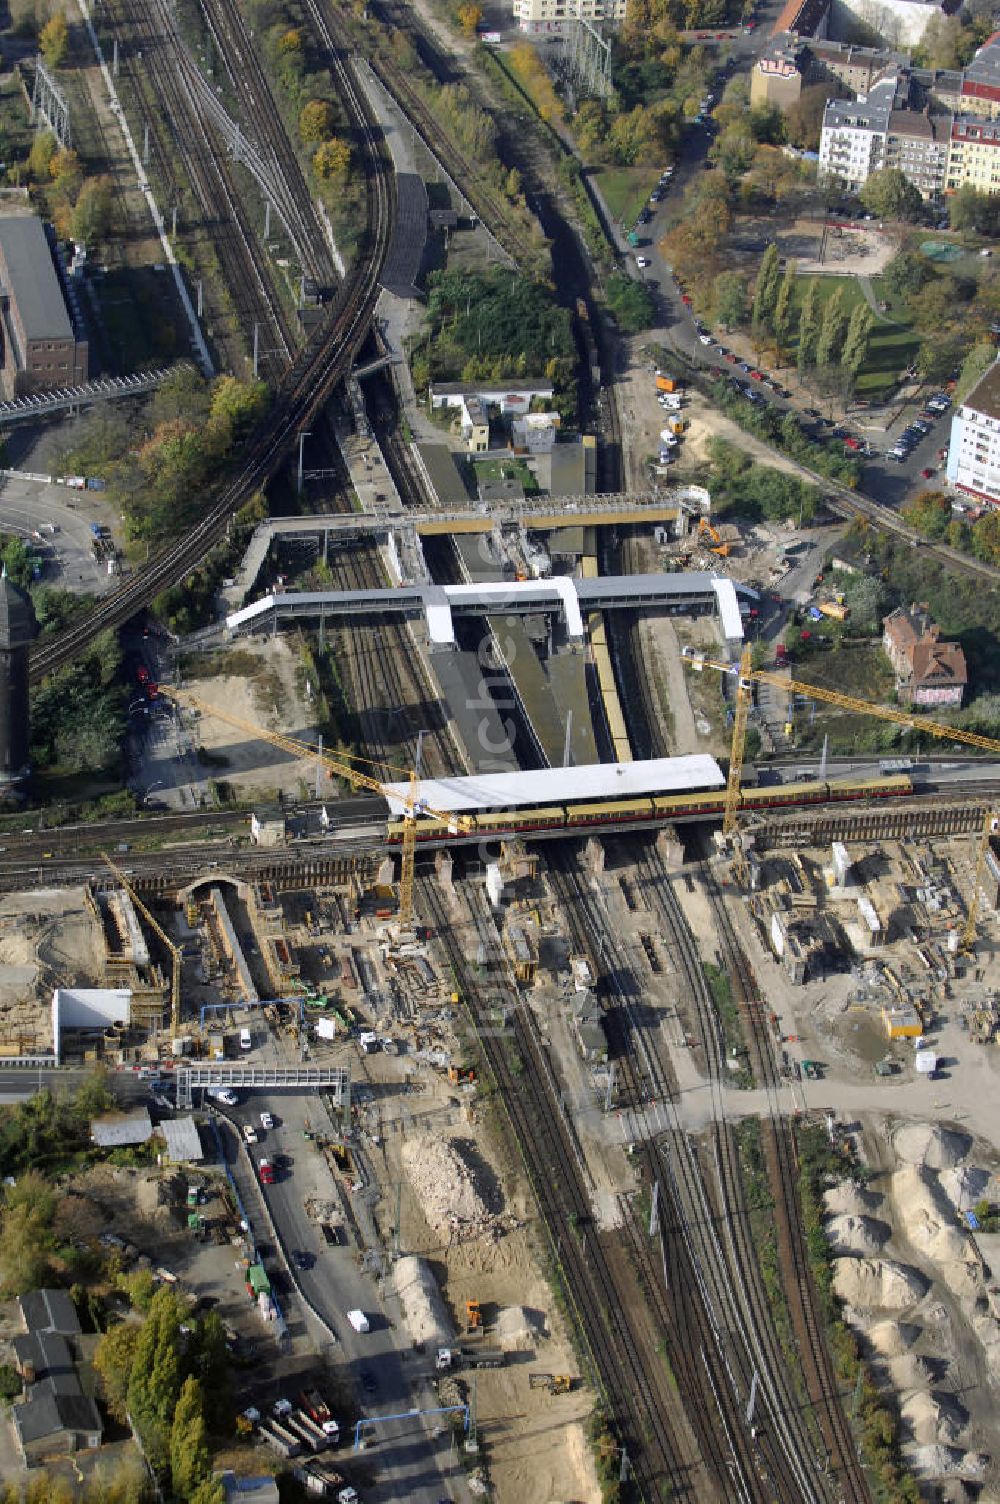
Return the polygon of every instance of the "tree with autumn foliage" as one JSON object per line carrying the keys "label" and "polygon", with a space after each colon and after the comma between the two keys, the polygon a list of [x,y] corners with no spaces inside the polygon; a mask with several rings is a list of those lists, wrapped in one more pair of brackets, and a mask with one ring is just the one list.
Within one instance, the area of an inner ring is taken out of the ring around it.
{"label": "tree with autumn foliage", "polygon": [[351,161],[351,150],[349,144],[341,138],[333,136],[323,142],[314,153],[312,160],[313,168],[319,178],[325,181],[347,174]]}

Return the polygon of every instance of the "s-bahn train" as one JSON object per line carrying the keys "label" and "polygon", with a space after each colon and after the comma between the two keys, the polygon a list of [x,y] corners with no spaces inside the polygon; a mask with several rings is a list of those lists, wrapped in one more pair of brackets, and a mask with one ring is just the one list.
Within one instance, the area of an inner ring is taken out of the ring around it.
{"label": "s-bahn train", "polygon": [[[726,790],[722,788],[699,792],[544,806],[524,806],[516,809],[463,811],[454,818],[460,822],[459,838],[467,839],[478,834],[491,837],[561,829],[571,830],[634,824],[654,824],[658,821],[721,815],[724,811]],[[815,780],[761,788],[749,787],[740,791],[740,809],[747,810],[787,809],[807,805],[901,797],[911,794],[914,786],[908,775],[840,781]],[[456,833],[453,825],[442,819],[420,816],[417,821],[417,840],[440,840]],[[405,820],[394,816],[387,823],[387,843],[401,844]]]}

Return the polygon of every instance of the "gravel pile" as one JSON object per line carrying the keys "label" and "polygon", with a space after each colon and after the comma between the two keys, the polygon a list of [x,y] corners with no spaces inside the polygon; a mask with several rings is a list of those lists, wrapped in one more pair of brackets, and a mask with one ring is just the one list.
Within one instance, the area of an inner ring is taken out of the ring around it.
{"label": "gravel pile", "polygon": [[504,1228],[504,1220],[497,1210],[491,1209],[480,1189],[475,1172],[461,1155],[452,1141],[429,1134],[405,1141],[401,1154],[403,1165],[429,1226],[446,1241],[466,1241],[485,1237],[498,1238]]}

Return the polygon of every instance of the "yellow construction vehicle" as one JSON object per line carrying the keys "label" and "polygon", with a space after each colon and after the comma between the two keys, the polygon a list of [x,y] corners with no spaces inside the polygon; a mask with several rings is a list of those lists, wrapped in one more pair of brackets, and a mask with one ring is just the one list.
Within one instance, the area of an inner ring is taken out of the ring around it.
{"label": "yellow construction vehicle", "polygon": [[709,545],[709,551],[721,557],[728,557],[730,550],[730,544],[724,541],[720,533],[705,516],[699,517],[697,533],[700,541],[705,533],[712,541]]}
{"label": "yellow construction vehicle", "polygon": [[529,1374],[529,1389],[545,1389],[551,1394],[571,1393],[574,1380],[568,1375],[555,1375],[547,1373],[533,1372]]}
{"label": "yellow construction vehicle", "polygon": [[[773,671],[752,668],[751,648],[746,646],[737,670],[731,662],[696,655],[684,660],[696,671],[710,668],[728,675],[737,674],[737,689],[723,825],[723,835],[732,836],[737,833],[739,802],[747,723],[754,682],[769,683],[790,696],[798,695],[852,712],[869,715],[935,737],[962,743],[996,754],[1000,752],[1000,740],[939,722],[903,708],[881,705],[791,678]],[[963,934],[963,946],[968,949],[974,940],[980,890],[991,834],[1000,827],[1000,818],[991,812],[986,821],[978,853],[976,877]]]}
{"label": "yellow construction vehicle", "polygon": [[160,696],[206,716],[211,716],[312,764],[318,763],[335,776],[342,778],[356,788],[365,789],[403,804],[404,828],[401,855],[398,920],[403,929],[412,922],[417,814],[424,813],[445,823],[450,834],[457,834],[469,828],[469,819],[453,812],[441,812],[428,805],[419,797],[419,780],[415,770],[410,773],[408,794],[402,796],[387,786],[392,780],[375,777],[350,764],[333,758],[317,748],[257,725],[173,686],[160,686]]}
{"label": "yellow construction vehicle", "polygon": [[171,1029],[175,1036],[179,1033],[180,1017],[181,950],[166,934],[162,927],[139,897],[121,870],[107,853],[102,853],[102,858],[116,878],[134,905],[144,917],[168,951],[171,957]]}
{"label": "yellow construction vehicle", "polygon": [[468,1333],[482,1328],[482,1317],[480,1303],[478,1299],[475,1299],[466,1301],[466,1325]]}

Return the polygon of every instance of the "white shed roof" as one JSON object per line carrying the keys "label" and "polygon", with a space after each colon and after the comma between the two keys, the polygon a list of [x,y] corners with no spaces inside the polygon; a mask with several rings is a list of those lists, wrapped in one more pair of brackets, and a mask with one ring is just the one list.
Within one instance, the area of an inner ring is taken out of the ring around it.
{"label": "white shed roof", "polygon": [[168,1163],[192,1163],[200,1161],[205,1157],[197,1125],[191,1115],[182,1118],[166,1119],[159,1124],[159,1129],[166,1141],[166,1157]]}
{"label": "white shed roof", "polygon": [[712,581],[715,592],[723,636],[728,641],[738,641],[743,639],[743,626],[736,589],[732,580],[726,577],[714,576]]}
{"label": "white shed roof", "polygon": [[[420,797],[427,807],[445,812],[511,808],[607,798],[629,798],[647,794],[684,792],[721,787],[725,780],[714,757],[699,755],[638,761],[626,764],[613,763],[425,780],[420,784]],[[409,784],[402,782],[386,785],[392,815],[402,815]]]}

